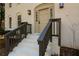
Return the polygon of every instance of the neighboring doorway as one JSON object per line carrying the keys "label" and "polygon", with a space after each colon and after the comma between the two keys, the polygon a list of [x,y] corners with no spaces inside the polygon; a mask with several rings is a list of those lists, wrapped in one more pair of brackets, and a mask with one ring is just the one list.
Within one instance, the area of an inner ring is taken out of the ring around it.
{"label": "neighboring doorway", "polygon": [[[43,30],[47,24],[50,18],[52,18],[53,17],[53,6],[52,6],[53,4],[50,5],[49,3],[48,5],[47,4],[46,5],[44,4],[43,7],[41,6],[40,7],[42,7],[42,8],[39,8],[36,10],[36,20],[35,20],[35,32],[38,33],[42,32]],[[47,7],[46,6],[47,5]],[[49,6],[48,5],[49,5]],[[45,7],[44,6],[45,6]]]}

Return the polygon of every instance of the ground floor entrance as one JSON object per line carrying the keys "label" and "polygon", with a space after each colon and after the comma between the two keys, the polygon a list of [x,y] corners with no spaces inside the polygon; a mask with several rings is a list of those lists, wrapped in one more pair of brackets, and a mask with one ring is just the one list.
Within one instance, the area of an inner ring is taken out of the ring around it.
{"label": "ground floor entrance", "polygon": [[42,32],[45,27],[47,24],[49,20],[49,19],[53,17],[53,4],[43,4],[37,7],[39,8],[36,8],[36,12],[35,15],[36,13],[35,18],[36,16],[35,23],[35,32],[38,33]]}

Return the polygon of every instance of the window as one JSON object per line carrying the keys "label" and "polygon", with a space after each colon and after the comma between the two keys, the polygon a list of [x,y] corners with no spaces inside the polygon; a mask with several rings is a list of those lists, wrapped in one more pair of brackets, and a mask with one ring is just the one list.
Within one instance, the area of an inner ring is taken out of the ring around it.
{"label": "window", "polygon": [[12,7],[12,3],[9,3],[9,7]]}
{"label": "window", "polygon": [[27,10],[29,16],[30,14],[31,16],[31,10]]}
{"label": "window", "polygon": [[21,15],[18,15],[18,26],[21,25]]}
{"label": "window", "polygon": [[12,19],[13,18],[9,17],[9,28],[12,28]]}

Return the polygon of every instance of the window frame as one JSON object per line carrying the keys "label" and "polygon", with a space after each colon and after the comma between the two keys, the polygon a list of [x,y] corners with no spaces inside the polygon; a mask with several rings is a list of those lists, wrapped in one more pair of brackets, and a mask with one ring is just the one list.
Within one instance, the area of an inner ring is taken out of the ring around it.
{"label": "window frame", "polygon": [[12,28],[12,17],[9,17],[9,28]]}

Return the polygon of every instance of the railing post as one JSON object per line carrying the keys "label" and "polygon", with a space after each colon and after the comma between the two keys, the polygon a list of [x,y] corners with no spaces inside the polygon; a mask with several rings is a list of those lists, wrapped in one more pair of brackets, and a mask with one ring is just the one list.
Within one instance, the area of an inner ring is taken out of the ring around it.
{"label": "railing post", "polygon": [[5,42],[5,51],[6,49],[5,55],[7,56],[9,52],[9,43],[8,39],[10,39],[8,37],[4,36]]}
{"label": "railing post", "polygon": [[50,35],[49,33],[50,37],[50,42],[52,42],[52,21],[51,23],[50,27],[49,31],[50,29]]}
{"label": "railing post", "polygon": [[44,43],[40,42],[39,43],[39,56],[44,56]]}
{"label": "railing post", "polygon": [[59,43],[58,43],[60,47],[61,45],[61,19],[59,19]]}
{"label": "railing post", "polygon": [[25,25],[24,29],[25,27],[25,39],[27,35],[27,25],[28,23],[26,21]]}

